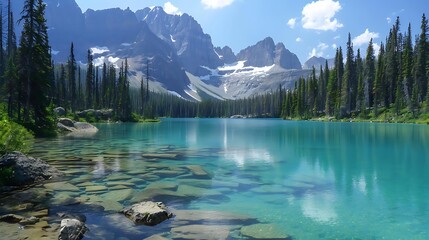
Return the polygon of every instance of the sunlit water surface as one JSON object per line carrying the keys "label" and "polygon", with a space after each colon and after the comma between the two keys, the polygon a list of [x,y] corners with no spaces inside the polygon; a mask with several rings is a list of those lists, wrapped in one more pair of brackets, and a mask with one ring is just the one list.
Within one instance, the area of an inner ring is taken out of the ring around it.
{"label": "sunlit water surface", "polygon": [[[66,181],[79,188],[72,193],[56,188],[52,195],[67,194],[83,203],[69,205],[65,202],[49,200],[50,215],[63,211],[73,211],[85,214],[90,231],[86,239],[116,239],[120,237],[131,239],[141,239],[159,233],[168,238],[187,238],[175,228],[192,223],[171,219],[156,227],[134,226],[124,217],[116,212],[119,208],[147,198],[158,201],[162,201],[175,210],[195,210],[203,215],[205,211],[216,211],[246,216],[248,219],[239,223],[225,220],[204,221],[204,215],[192,225],[229,225],[229,239],[247,238],[240,233],[241,227],[258,223],[270,224],[295,239],[429,239],[429,126],[390,124],[296,122],[277,120],[193,119],[164,119],[158,124],[98,124],[99,133],[88,136],[73,136],[37,141],[33,154],[46,160],[67,173]],[[177,154],[177,159],[144,158],[141,154],[159,154]],[[127,189],[125,200],[117,196],[111,200],[106,193]],[[191,170],[200,165],[209,175],[196,175]],[[105,208],[83,207],[85,201],[97,203]],[[99,191],[91,191],[90,186],[104,186]],[[151,191],[149,186],[155,186],[156,190]]]}

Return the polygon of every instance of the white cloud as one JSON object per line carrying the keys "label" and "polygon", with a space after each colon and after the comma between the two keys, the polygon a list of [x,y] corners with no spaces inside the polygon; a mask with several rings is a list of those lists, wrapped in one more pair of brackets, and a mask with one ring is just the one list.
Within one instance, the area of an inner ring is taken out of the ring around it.
{"label": "white cloud", "polygon": [[341,37],[342,36],[338,35],[334,37],[334,40],[340,39]]}
{"label": "white cloud", "polygon": [[352,40],[354,46],[359,47],[369,43],[370,39],[375,39],[379,37],[379,33],[374,32],[370,32],[368,28],[367,28],[364,33],[356,37]]}
{"label": "white cloud", "polygon": [[331,0],[317,0],[319,1],[314,1],[308,4],[303,8],[302,13],[303,16],[302,20],[303,28],[308,29],[327,31],[330,30],[335,31],[339,28],[343,27],[343,24],[339,22],[335,17],[334,19],[336,13],[341,10],[341,6],[339,2]]}
{"label": "white cloud", "polygon": [[225,7],[232,4],[235,1],[233,0],[201,0],[201,2],[205,7],[206,8],[213,9],[217,9]]}
{"label": "white cloud", "polygon": [[390,24],[392,19],[389,17],[386,18],[388,24]]}
{"label": "white cloud", "polygon": [[296,37],[296,42],[301,42],[302,40],[299,36],[297,39]]}
{"label": "white cloud", "polygon": [[289,19],[288,23],[287,23],[290,28],[293,29],[295,27],[296,23],[296,18],[292,18],[290,19]]}
{"label": "white cloud", "polygon": [[322,51],[328,48],[329,46],[325,43],[319,43],[318,48],[322,50]]}
{"label": "white cloud", "polygon": [[373,43],[374,53],[376,57],[378,56],[380,49],[380,45],[376,44],[378,43]]}
{"label": "white cloud", "polygon": [[336,45],[335,43],[331,45],[334,50],[337,49],[338,45],[337,47],[337,43]]}
{"label": "white cloud", "polygon": [[177,7],[175,6],[170,2],[166,2],[164,5],[164,11],[168,14],[177,15],[181,15],[181,13]]}
{"label": "white cloud", "polygon": [[308,58],[315,57],[313,56],[319,57],[323,57],[324,55],[324,51],[330,47],[325,43],[319,43],[317,47],[313,48],[311,52],[310,51],[309,56]]}

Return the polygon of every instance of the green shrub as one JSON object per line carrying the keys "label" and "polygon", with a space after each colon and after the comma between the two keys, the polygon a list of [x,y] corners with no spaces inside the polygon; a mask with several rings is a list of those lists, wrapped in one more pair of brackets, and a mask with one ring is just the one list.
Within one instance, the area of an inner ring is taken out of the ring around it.
{"label": "green shrub", "polygon": [[20,151],[26,154],[30,150],[33,140],[33,135],[26,129],[22,126],[3,117],[4,118],[0,118],[0,155],[10,152],[16,151]]}

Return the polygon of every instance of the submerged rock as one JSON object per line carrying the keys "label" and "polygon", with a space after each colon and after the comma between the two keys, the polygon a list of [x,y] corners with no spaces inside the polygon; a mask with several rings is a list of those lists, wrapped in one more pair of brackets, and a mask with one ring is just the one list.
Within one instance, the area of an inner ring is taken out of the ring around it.
{"label": "submerged rock", "polygon": [[84,223],[81,221],[77,219],[63,219],[61,222],[60,232],[58,240],[78,240],[82,239],[87,229]]}
{"label": "submerged rock", "polygon": [[37,158],[29,157],[20,152],[15,152],[3,155],[0,159],[0,170],[3,170],[7,169],[11,176],[7,176],[7,180],[5,185],[10,186],[21,186],[28,185],[45,180],[51,179],[62,175],[57,169],[51,166],[45,162]]}
{"label": "submerged rock", "polygon": [[171,231],[174,239],[184,239],[207,240],[228,239],[232,226],[222,225],[186,225],[173,228]]}
{"label": "submerged rock", "polygon": [[202,167],[198,165],[189,165],[191,166],[187,166],[187,167],[192,173],[195,177],[200,178],[205,178],[209,179],[210,178],[210,174]]}
{"label": "submerged rock", "polygon": [[136,224],[143,224],[149,226],[154,226],[174,216],[167,208],[163,203],[159,202],[155,203],[156,202],[151,202],[143,202],[135,204],[130,207],[126,208],[121,212],[129,218]]}
{"label": "submerged rock", "polygon": [[25,220],[25,217],[19,215],[13,214],[6,214],[8,215],[4,215],[0,216],[0,222],[13,223],[19,223],[21,221]]}
{"label": "submerged rock", "polygon": [[155,153],[148,153],[146,154],[142,154],[143,159],[144,158],[151,159],[161,159],[176,160],[180,159],[182,156],[180,154],[174,153]]}
{"label": "submerged rock", "polygon": [[255,225],[246,226],[242,227],[240,231],[243,236],[249,237],[253,239],[285,239],[287,240],[292,238],[286,234],[283,229],[282,229],[276,225],[272,224],[253,224]]}
{"label": "submerged rock", "polygon": [[24,217],[19,215],[13,214],[9,214],[1,216],[0,217],[0,222],[4,222],[12,224],[17,223],[21,224],[22,225],[32,225],[37,223],[38,221],[39,223],[39,218],[33,216],[29,218]]}

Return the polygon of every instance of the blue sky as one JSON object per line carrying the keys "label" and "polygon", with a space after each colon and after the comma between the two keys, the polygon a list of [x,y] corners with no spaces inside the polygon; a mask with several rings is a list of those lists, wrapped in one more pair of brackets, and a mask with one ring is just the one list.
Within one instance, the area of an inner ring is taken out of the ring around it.
{"label": "blue sky", "polygon": [[194,17],[201,25],[205,33],[211,34],[214,46],[230,46],[235,53],[269,36],[273,38],[275,42],[283,42],[288,49],[297,54],[302,63],[314,55],[329,58],[333,57],[337,46],[345,47],[349,31],[354,41],[355,50],[360,47],[363,54],[366,50],[369,38],[373,37],[375,43],[384,42],[387,35],[397,16],[401,19],[401,30],[403,33],[411,22],[413,36],[419,33],[422,13],[429,14],[429,4],[426,0],[322,0],[193,0],[75,0],[84,11],[89,8],[94,9],[103,9],[115,7],[125,8],[130,7],[133,11],[150,6],[162,6],[170,13],[186,13]]}

